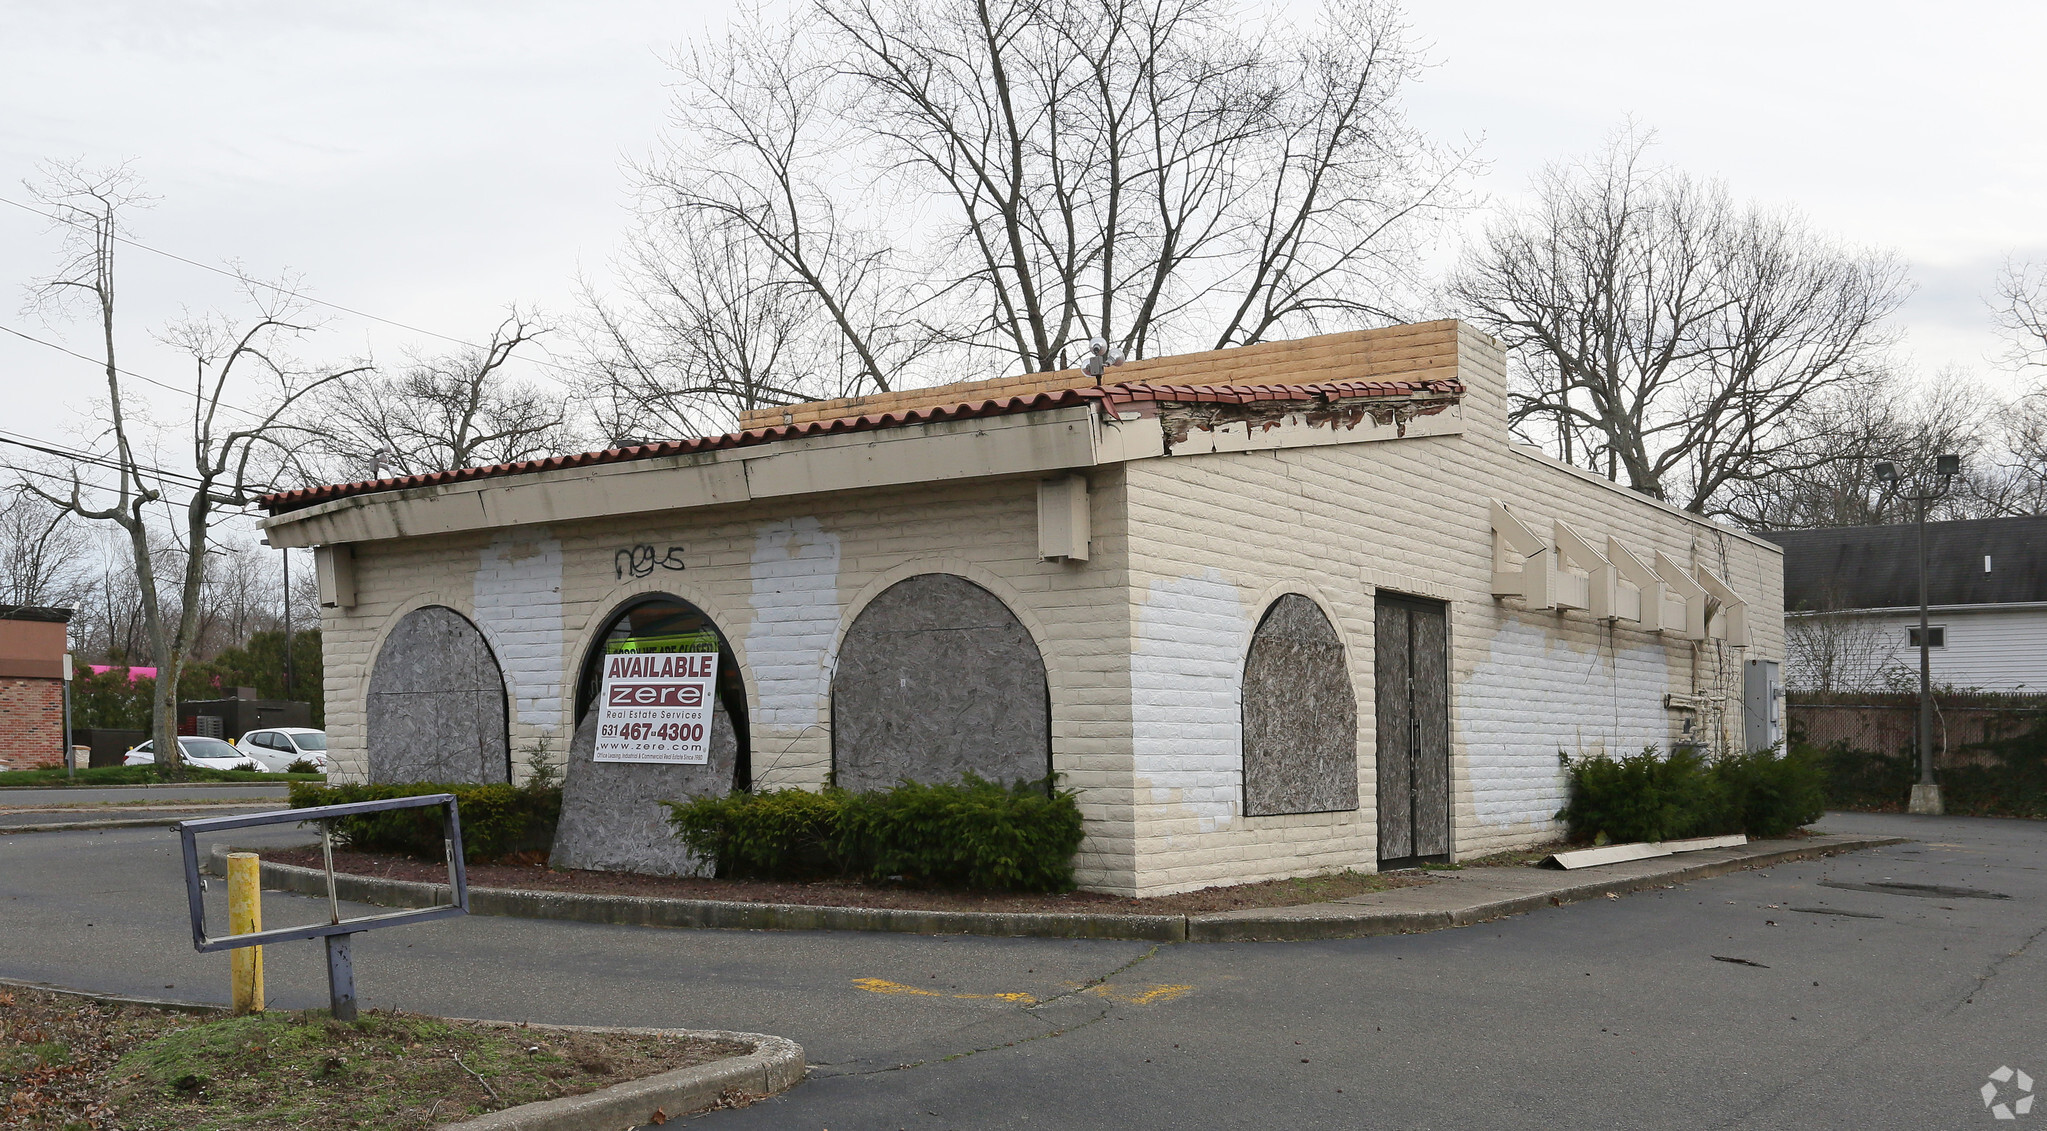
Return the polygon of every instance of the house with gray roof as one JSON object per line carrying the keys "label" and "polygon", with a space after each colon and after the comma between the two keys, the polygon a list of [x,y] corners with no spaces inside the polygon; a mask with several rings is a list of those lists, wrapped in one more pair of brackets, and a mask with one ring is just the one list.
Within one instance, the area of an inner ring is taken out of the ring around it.
{"label": "house with gray roof", "polygon": [[[1783,547],[1787,645],[1786,684],[1795,690],[1870,691],[1916,684],[1918,665],[1918,544],[1915,526],[1906,524],[1767,532],[1761,536]],[[1926,523],[1928,626],[1931,674],[1935,684],[1992,691],[2047,692],[2047,515]]]}

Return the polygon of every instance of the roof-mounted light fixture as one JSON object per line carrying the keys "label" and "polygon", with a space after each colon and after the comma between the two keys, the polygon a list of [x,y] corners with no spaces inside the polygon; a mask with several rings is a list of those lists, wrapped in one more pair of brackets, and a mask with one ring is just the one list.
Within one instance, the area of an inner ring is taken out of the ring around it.
{"label": "roof-mounted light fixture", "polygon": [[1083,373],[1093,378],[1098,386],[1106,367],[1120,366],[1126,358],[1126,352],[1123,346],[1112,346],[1103,338],[1098,336],[1090,340],[1088,352],[1083,355],[1080,367]]}

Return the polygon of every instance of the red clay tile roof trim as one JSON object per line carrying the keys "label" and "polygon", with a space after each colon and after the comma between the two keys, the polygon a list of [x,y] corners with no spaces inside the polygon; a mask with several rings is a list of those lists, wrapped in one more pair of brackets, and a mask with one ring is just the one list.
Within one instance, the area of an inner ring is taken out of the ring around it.
{"label": "red clay tile roof trim", "polygon": [[566,456],[292,490],[263,495],[257,503],[274,516],[345,497],[538,472],[667,457],[757,445],[799,437],[877,430],[914,424],[1010,414],[1093,403],[1115,418],[1118,406],[1146,403],[1249,403],[1259,401],[1322,401],[1431,395],[1459,397],[1465,389],[1455,378],[1417,381],[1356,381],[1287,385],[1171,385],[1136,383],[1058,390],[988,400],[941,405],[727,433],[717,436],[656,442]]}

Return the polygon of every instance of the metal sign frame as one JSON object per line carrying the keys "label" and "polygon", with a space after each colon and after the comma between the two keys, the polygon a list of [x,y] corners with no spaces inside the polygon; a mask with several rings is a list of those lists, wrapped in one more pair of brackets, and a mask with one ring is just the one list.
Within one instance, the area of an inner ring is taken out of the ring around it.
{"label": "metal sign frame", "polygon": [[[458,807],[454,794],[437,794],[183,821],[177,827],[181,842],[194,948],[203,953],[287,941],[347,935],[366,930],[428,921],[468,914],[469,904]],[[321,822],[330,908],[336,909],[332,922],[215,937],[207,934],[196,836],[258,826]],[[444,809],[444,844],[447,854],[452,903],[344,919],[339,918],[327,820],[425,806]]]}

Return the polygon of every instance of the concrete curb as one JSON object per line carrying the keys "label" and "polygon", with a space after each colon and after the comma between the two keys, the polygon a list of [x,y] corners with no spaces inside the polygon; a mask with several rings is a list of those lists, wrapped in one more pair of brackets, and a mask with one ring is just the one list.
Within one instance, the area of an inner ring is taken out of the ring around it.
{"label": "concrete curb", "polygon": [[68,782],[53,783],[40,785],[0,785],[0,793],[17,790],[88,789],[216,789],[271,790],[287,787],[294,782],[288,781],[273,782],[197,782],[175,783],[123,783],[119,784]]}
{"label": "concrete curb", "polygon": [[[772,930],[856,930],[901,933],[1116,939],[1169,942],[1186,940],[1185,916],[936,911],[773,904],[470,887],[471,914],[655,927]],[[335,893],[340,899],[383,906],[428,906],[452,899],[448,885],[338,873]],[[327,889],[323,870],[263,861],[260,881],[265,888],[324,897]],[[211,848],[208,871],[223,876],[229,846],[216,844]]]}
{"label": "concrete curb", "polygon": [[[440,1127],[451,1131],[584,1131],[591,1128],[636,1127],[653,1122],[658,1111],[668,1119],[712,1108],[730,1092],[762,1098],[789,1089],[802,1081],[807,1071],[802,1050],[796,1042],[776,1036],[720,1031],[646,1028],[611,1028],[530,1024],[522,1028],[538,1030],[598,1032],[697,1037],[754,1045],[754,1051],[746,1055],[628,1081],[589,1093],[517,1106]],[[487,1026],[522,1027],[508,1022],[483,1021]]]}
{"label": "concrete curb", "polygon": [[22,833],[173,826],[191,818],[186,817],[95,820],[19,825],[0,825],[0,835]]}
{"label": "concrete curb", "polygon": [[[651,1122],[658,1111],[670,1119],[712,1107],[730,1091],[762,1098],[788,1089],[805,1079],[806,1066],[801,1046],[786,1038],[756,1033],[662,1028],[549,1025],[485,1019],[448,1018],[495,1028],[691,1037],[753,1045],[752,1053],[625,1082],[585,1094],[516,1106],[440,1127],[468,1131],[583,1131],[588,1128],[633,1127]],[[113,1004],[143,1006],[199,1014],[227,1013],[228,1006],[93,992],[20,979],[0,978],[0,986],[32,989]]]}
{"label": "concrete curb", "polygon": [[69,996],[79,997],[110,1004],[135,1005],[196,1014],[224,1013],[230,1009],[228,1005],[152,998],[87,991],[48,983],[0,977],[0,986],[30,989]]}
{"label": "concrete curb", "polygon": [[[1564,903],[1702,879],[1731,872],[1903,842],[1907,838],[1830,836],[1799,846],[1724,850],[1734,855],[1626,877],[1571,874],[1568,882],[1536,892],[1449,909],[1412,911],[1333,902],[1266,911],[1178,915],[977,912],[807,906],[471,887],[471,914],[655,927],[766,930],[854,930],[933,935],[964,934],[1003,937],[1083,938],[1167,942],[1301,941],[1423,932],[1468,925]],[[383,906],[428,906],[450,900],[448,885],[343,874],[336,875],[336,895],[340,899]],[[327,889],[323,870],[263,861],[260,881],[265,888],[324,897]],[[212,846],[207,870],[223,876],[228,845]]]}
{"label": "concrete curb", "polygon": [[[1755,851],[1729,859],[1702,861],[1641,876],[1605,878],[1575,874],[1571,883],[1533,893],[1470,904],[1456,909],[1423,911],[1370,911],[1360,914],[1315,914],[1296,917],[1226,918],[1211,916],[1190,918],[1188,941],[1227,942],[1303,941],[1416,933],[1466,926],[1553,906],[1701,880],[1733,872],[1907,842],[1903,837],[1836,837],[1826,844]],[[1311,907],[1332,908],[1342,905],[1322,904]]]}

